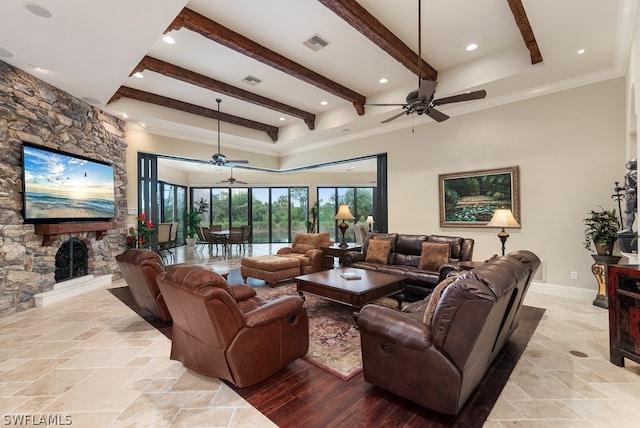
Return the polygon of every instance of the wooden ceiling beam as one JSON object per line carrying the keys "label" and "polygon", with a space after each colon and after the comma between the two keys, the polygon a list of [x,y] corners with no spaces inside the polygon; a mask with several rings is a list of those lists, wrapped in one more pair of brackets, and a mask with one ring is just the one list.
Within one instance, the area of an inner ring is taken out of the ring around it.
{"label": "wooden ceiling beam", "polygon": [[507,0],[512,12],[525,44],[530,53],[532,66],[543,61],[542,55],[537,43],[536,39],[521,0]]}
{"label": "wooden ceiling beam", "polygon": [[374,43],[384,51],[399,62],[417,76],[420,70],[420,79],[433,80],[437,80],[437,71],[420,57],[420,68],[418,65],[418,55],[355,0],[318,0],[321,3]]}
{"label": "wooden ceiling beam", "polygon": [[166,31],[177,30],[184,27],[222,45],[270,66],[343,99],[350,101],[359,115],[364,115],[364,105],[367,101],[364,96],[333,81],[243,36],[185,7],[174,20]]}
{"label": "wooden ceiling beam", "polygon": [[141,72],[145,70],[150,70],[181,81],[220,93],[248,102],[295,117],[302,119],[312,131],[315,127],[315,115],[313,114],[239,88],[180,67],[172,64],[149,56],[145,56],[133,72]]}
{"label": "wooden ceiling beam", "polygon": [[115,94],[111,98],[108,103],[110,103],[122,97],[128,98],[161,106],[209,118],[216,119],[229,123],[265,132],[269,135],[273,142],[277,142],[279,129],[273,126],[221,112],[219,113],[215,110],[147,92],[124,86],[121,86]]}

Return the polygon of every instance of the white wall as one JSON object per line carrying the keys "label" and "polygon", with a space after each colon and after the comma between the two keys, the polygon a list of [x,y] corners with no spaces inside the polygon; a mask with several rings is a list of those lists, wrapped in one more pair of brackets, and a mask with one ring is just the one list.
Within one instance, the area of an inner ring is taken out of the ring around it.
{"label": "white wall", "polygon": [[[501,251],[496,229],[474,228],[441,228],[439,224],[438,191],[438,174],[513,166],[520,166],[521,189],[521,229],[509,230],[511,236],[507,242],[507,250],[526,249],[534,251],[543,261],[544,279],[548,285],[563,285],[592,290],[595,298],[597,288],[590,270],[593,260],[582,245],[584,228],[582,220],[590,210],[601,206],[610,210],[615,206],[611,196],[615,181],[624,181],[627,139],[625,128],[625,80],[621,78],[452,118],[439,124],[420,117],[414,133],[406,129],[280,159],[279,164],[289,167],[387,152],[389,162],[389,230],[398,232],[458,235],[476,239],[474,259],[483,259]],[[195,145],[184,142],[177,148],[175,140],[141,134],[129,134],[128,169],[135,168],[137,150],[158,153],[211,155]],[[129,206],[134,206],[137,192],[135,180],[129,179]],[[571,271],[578,271],[578,280],[569,280]],[[129,177],[136,177],[136,170],[128,170]]]}

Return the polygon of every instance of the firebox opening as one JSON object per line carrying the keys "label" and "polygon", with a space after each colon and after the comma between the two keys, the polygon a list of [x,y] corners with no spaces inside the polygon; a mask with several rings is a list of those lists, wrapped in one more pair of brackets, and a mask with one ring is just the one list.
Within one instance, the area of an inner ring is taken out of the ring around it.
{"label": "firebox opening", "polygon": [[56,254],[55,259],[55,282],[59,282],[78,277],[84,276],[88,274],[88,252],[86,244],[82,240],[75,238],[71,238],[63,243]]}

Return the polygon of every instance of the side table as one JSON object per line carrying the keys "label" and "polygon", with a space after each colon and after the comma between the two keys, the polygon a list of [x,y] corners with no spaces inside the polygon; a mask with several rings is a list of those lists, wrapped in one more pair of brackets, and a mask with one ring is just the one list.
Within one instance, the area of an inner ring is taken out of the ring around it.
{"label": "side table", "polygon": [[608,302],[607,288],[608,272],[608,265],[616,265],[622,257],[616,256],[597,255],[591,254],[595,262],[592,266],[591,270],[598,284],[598,291],[596,297],[593,302],[593,305],[606,309],[609,307]]}
{"label": "side table", "polygon": [[339,258],[339,264],[342,268],[343,264],[343,258],[345,254],[349,251],[361,251],[363,246],[356,244],[350,244],[346,247],[340,247],[338,243],[336,245],[320,247],[322,251],[325,262],[325,268],[329,269],[333,267],[333,262],[330,266],[326,259],[330,258]]}

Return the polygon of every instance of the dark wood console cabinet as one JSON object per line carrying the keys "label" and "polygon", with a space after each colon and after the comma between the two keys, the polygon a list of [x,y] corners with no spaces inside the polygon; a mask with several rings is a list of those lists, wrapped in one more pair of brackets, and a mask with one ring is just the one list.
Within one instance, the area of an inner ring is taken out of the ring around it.
{"label": "dark wood console cabinet", "polygon": [[610,362],[623,368],[625,357],[640,364],[640,265],[608,265],[608,295],[610,350]]}
{"label": "dark wood console cabinet", "polygon": [[104,235],[106,235],[107,231],[116,228],[116,223],[113,221],[105,221],[101,222],[89,222],[67,223],[43,224],[35,224],[35,233],[43,236],[43,246],[51,245],[57,238],[58,234],[64,234],[84,232],[96,232],[96,240],[102,239]]}

